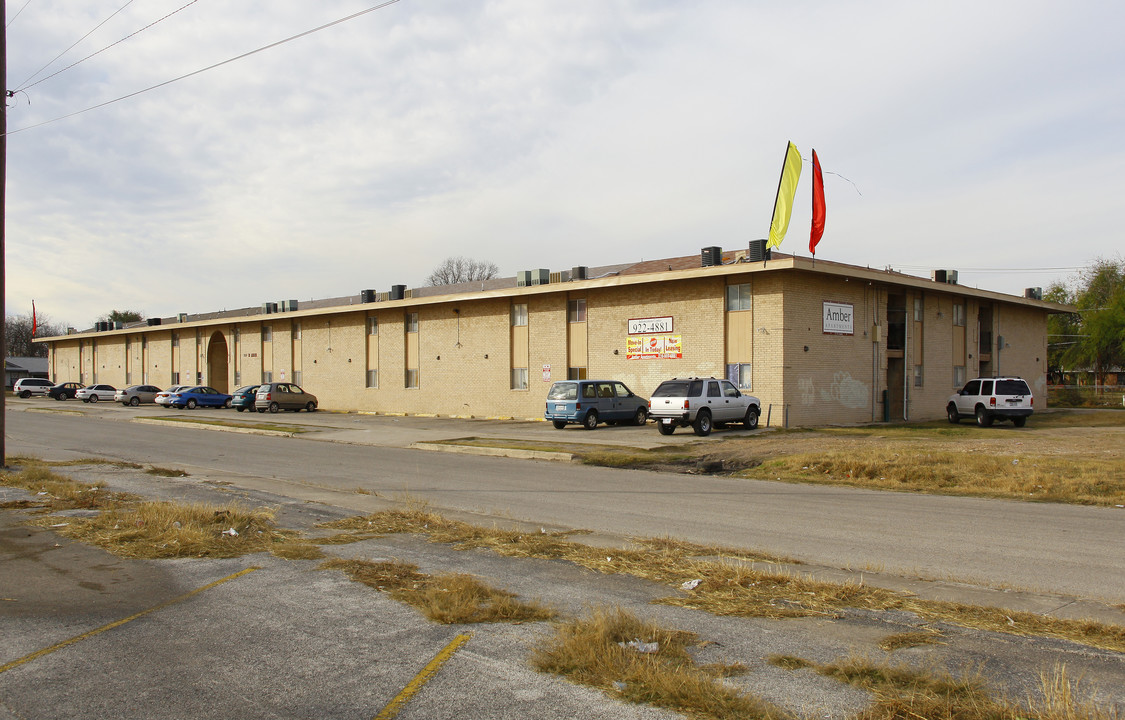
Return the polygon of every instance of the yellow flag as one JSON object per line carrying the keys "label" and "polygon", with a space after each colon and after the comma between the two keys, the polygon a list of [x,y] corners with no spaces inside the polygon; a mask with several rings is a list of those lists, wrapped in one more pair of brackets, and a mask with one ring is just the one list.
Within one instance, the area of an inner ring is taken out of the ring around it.
{"label": "yellow flag", "polygon": [[789,141],[779,184],[767,245],[767,248],[779,247],[785,236],[790,221],[794,198],[801,170],[802,162],[799,151],[793,143]]}

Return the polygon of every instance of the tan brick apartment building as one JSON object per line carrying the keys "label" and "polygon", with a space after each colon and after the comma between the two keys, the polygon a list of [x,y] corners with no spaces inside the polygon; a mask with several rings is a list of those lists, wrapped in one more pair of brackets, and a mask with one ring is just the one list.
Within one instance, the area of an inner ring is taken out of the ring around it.
{"label": "tan brick apartment building", "polygon": [[891,272],[776,254],[771,259],[747,261],[746,253],[707,248],[702,255],[559,273],[537,271],[510,278],[462,285],[393,290],[301,304],[286,301],[276,313],[271,306],[162,320],[158,323],[48,337],[50,377],[57,381],[114,384],[209,384],[223,391],[268,380],[296,382],[319,396],[322,409],[473,417],[541,418],[549,382],[570,377],[614,378],[646,397],[664,378],[694,376],[728,377],[763,401],[763,423],[795,426],[943,418],[946,398],[968,378],[1005,374],[1026,377],[1042,405],[1046,400],[1047,315],[1067,309],[1056,304]]}

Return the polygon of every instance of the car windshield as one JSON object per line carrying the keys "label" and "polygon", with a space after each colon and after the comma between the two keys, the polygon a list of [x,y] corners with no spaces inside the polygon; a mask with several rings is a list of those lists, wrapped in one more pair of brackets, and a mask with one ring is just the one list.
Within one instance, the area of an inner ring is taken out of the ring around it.
{"label": "car windshield", "polygon": [[548,400],[573,400],[577,399],[577,383],[571,382],[564,382],[562,383],[556,383],[549,389]]}
{"label": "car windshield", "polygon": [[1024,380],[998,380],[996,386],[996,390],[995,394],[1000,395],[1028,395],[1032,393]]}
{"label": "car windshield", "polygon": [[691,380],[677,380],[675,381],[664,381],[653,393],[653,397],[686,397],[692,394],[689,392],[691,385]]}

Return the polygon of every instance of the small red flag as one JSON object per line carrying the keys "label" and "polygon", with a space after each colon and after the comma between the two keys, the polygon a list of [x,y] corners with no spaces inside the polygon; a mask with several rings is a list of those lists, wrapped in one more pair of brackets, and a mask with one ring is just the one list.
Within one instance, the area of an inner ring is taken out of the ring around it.
{"label": "small red flag", "polygon": [[36,333],[37,329],[37,321],[35,308],[34,301],[32,301],[33,308],[32,319],[33,326],[32,331],[32,337],[34,337]]}
{"label": "small red flag", "polygon": [[818,157],[814,148],[812,152],[813,176],[812,207],[812,217],[809,250],[815,257],[815,249],[823,234],[825,225],[826,211],[823,183],[822,172]]}

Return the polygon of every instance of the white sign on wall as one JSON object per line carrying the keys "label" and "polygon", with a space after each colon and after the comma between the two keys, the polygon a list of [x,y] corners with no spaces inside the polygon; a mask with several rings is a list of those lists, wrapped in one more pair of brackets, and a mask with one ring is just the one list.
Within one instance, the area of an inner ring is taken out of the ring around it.
{"label": "white sign on wall", "polygon": [[823,334],[854,335],[854,306],[849,303],[839,303],[824,301],[822,313],[823,323]]}
{"label": "white sign on wall", "polygon": [[628,319],[628,335],[644,335],[673,332],[673,317],[656,317],[652,318]]}

